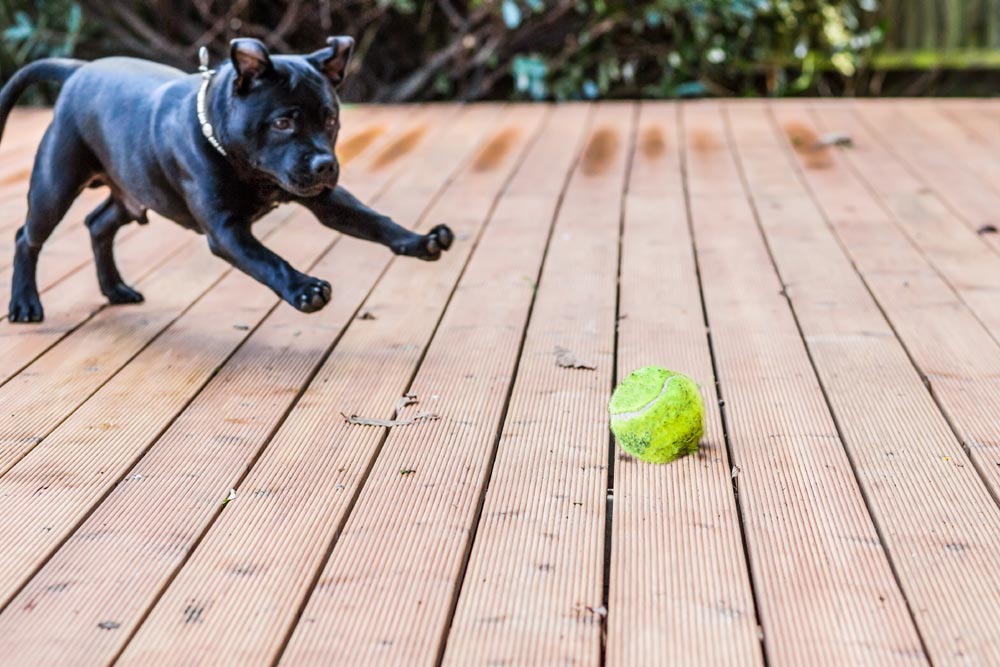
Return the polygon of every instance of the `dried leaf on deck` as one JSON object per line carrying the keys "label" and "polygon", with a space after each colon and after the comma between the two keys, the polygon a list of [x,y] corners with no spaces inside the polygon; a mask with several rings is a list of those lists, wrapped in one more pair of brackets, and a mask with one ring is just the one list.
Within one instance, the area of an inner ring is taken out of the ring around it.
{"label": "dried leaf on deck", "polygon": [[604,605],[600,605],[598,606],[588,606],[587,609],[590,612],[603,619],[607,617],[608,613],[607,607]]}
{"label": "dried leaf on deck", "polygon": [[844,132],[830,132],[824,134],[819,138],[814,146],[815,150],[821,148],[828,146],[836,146],[849,148],[853,147],[853,140],[850,135]]}
{"label": "dried leaf on deck", "polygon": [[596,370],[596,365],[583,361],[571,351],[560,346],[555,346],[556,364],[561,367],[566,368],[590,370]]}
{"label": "dried leaf on deck", "polygon": [[375,426],[379,426],[388,428],[398,426],[409,425],[413,423],[413,419],[383,419],[362,417],[356,414],[348,415],[341,413],[347,423],[355,425]]}
{"label": "dried leaf on deck", "polygon": [[418,401],[416,394],[407,393],[402,395],[397,401],[394,407],[395,413],[398,415],[403,408],[416,404]]}

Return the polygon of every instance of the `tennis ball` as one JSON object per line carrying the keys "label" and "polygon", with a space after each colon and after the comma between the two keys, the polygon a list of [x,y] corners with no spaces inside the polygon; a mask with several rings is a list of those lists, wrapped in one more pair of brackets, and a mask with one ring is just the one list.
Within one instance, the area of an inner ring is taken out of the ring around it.
{"label": "tennis ball", "polygon": [[648,366],[634,371],[620,383],[613,393],[608,406],[611,429],[623,450],[646,462],[659,463],[670,462],[682,455],[695,452],[703,432],[703,405],[697,384],[689,377],[660,367]]}

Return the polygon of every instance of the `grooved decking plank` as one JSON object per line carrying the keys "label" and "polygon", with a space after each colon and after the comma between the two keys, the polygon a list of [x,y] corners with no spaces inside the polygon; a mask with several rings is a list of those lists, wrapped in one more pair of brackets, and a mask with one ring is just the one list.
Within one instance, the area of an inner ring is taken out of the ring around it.
{"label": "grooved decking plank", "polygon": [[[204,244],[200,244],[178,261],[166,263],[162,268],[136,284],[146,297],[144,304],[102,310],[52,347],[43,330],[33,334],[29,326],[4,323],[4,327],[25,327],[26,337],[19,340],[16,334],[9,343],[15,352],[28,355],[46,352],[11,378],[0,390],[0,478],[68,416],[118,372],[228,272],[228,265],[212,257]],[[273,218],[262,223],[266,227],[284,221]],[[16,367],[21,363],[15,355],[9,359]]]}
{"label": "grooved decking plank", "polygon": [[[135,284],[147,297],[144,304],[102,310],[65,338],[58,325],[66,323],[61,317],[86,316],[87,311],[66,310],[64,315],[55,317],[52,324],[38,326],[4,325],[13,329],[9,338],[1,339],[5,354],[0,366],[12,372],[24,366],[24,360],[45,352],[42,356],[0,388],[0,404],[4,409],[0,416],[0,476],[10,467],[191,305],[232,269],[227,263],[211,256],[203,239],[192,234],[182,259],[167,261],[162,267]],[[263,238],[267,238],[298,209],[287,205],[258,223],[256,232]],[[381,174],[369,171],[361,195],[385,184],[394,172],[390,169]],[[80,289],[79,285],[67,284],[64,292],[71,297]],[[270,295],[268,288],[259,284],[248,288]],[[329,233],[316,224],[316,234],[329,239]],[[55,306],[69,305],[57,298]]]}
{"label": "grooved decking plank", "polygon": [[[864,221],[889,225],[897,224],[916,249],[952,288],[998,342],[1000,342],[1000,256],[990,248],[927,187],[928,183],[910,174],[902,160],[895,158],[849,109],[842,112],[831,111],[824,114],[824,125],[847,129],[856,139],[856,147],[842,153],[836,164],[847,168],[844,174],[829,174],[828,179],[839,179],[838,186],[850,189],[852,196],[848,198],[838,196],[828,188],[817,193],[832,216],[851,220],[860,206],[865,206]],[[804,132],[814,132],[819,117],[808,114],[807,107],[779,105],[775,110],[786,129],[790,126],[801,127]],[[1000,208],[1000,192],[995,201]]]}
{"label": "grooved decking plank", "polygon": [[[849,198],[873,207],[875,200],[862,198],[864,180],[875,186],[882,177],[874,169],[882,166],[871,157],[872,169],[852,154],[834,155],[834,168],[822,171],[804,170],[805,175],[820,205],[826,212],[831,224],[939,403],[958,432],[995,496],[1000,492],[1000,405],[997,398],[1000,387],[1000,346],[984,324],[993,325],[990,318],[977,318],[968,307],[974,304],[990,307],[988,300],[963,302],[953,287],[962,285],[956,280],[948,283],[898,228],[877,217],[875,222],[840,215],[837,202],[842,200],[844,192],[852,193]],[[820,128],[847,121],[829,112],[820,112],[815,115]],[[861,141],[870,141],[870,135],[861,135]]]}
{"label": "grooved decking plank", "polygon": [[769,665],[910,665],[924,663],[922,648],[848,460],[796,324],[749,205],[727,139],[720,108],[716,103],[684,106],[685,151],[693,232],[726,420],[766,650]]}
{"label": "grooved decking plank", "polygon": [[[357,322],[349,328],[238,490],[238,498],[229,503],[160,599],[122,655],[119,665],[190,664],[209,654],[216,664],[249,665],[272,664],[291,630],[318,571],[382,440],[384,429],[347,424],[340,413],[387,418],[411,378],[482,225],[526,141],[540,121],[541,109],[529,107],[504,108],[476,106],[467,114],[474,124],[452,125],[445,139],[451,147],[463,146],[471,160],[425,216],[427,223],[447,222],[456,233],[456,244],[437,263],[394,262],[364,305],[376,318]],[[511,128],[520,128],[519,141],[488,169],[476,170],[477,156]],[[413,176],[426,178],[441,168],[431,158]],[[233,567],[242,569],[242,576],[233,577]]]}
{"label": "grooved decking plank", "polygon": [[[1000,581],[1000,512],[880,309],[845,254],[785,153],[789,149],[778,129],[801,118],[797,106],[775,104],[776,128],[765,107],[731,109],[731,132],[764,229],[815,364],[885,545],[934,665],[1000,663],[1000,639],[996,632],[996,618],[1000,617],[1000,588],[985,583]],[[849,190],[838,189],[843,200]]]}
{"label": "grooved decking plank", "polygon": [[[52,118],[52,109],[45,107],[16,107],[8,116],[0,145],[0,149],[3,153],[3,164],[17,171],[16,163],[6,158],[23,148],[31,150],[39,143]],[[0,175],[0,184],[5,184],[6,178]]]}
{"label": "grooved decking plank", "polygon": [[[65,333],[101,309],[109,305],[99,288],[93,263],[93,254],[89,234],[82,224],[78,230],[52,238],[43,248],[37,276],[37,282],[45,312],[45,320],[40,324],[12,326],[0,325],[0,338],[16,335],[31,337]],[[115,248],[116,263],[127,284],[135,286],[194,240],[190,232],[166,220],[153,218],[148,229],[134,229],[116,239]],[[12,266],[0,270],[0,298],[5,305],[11,294]],[[0,359],[0,368],[11,369],[8,359]],[[31,356],[19,355],[18,360],[23,364],[31,360]],[[0,311],[0,321],[7,321],[7,308]]]}
{"label": "grooved decking plank", "polygon": [[[495,664],[599,664],[601,656],[603,566],[609,436],[606,403],[613,375],[618,245],[623,191],[633,136],[635,106],[605,103],[596,108],[585,147],[559,210],[542,273],[479,522],[444,653],[444,665]],[[555,348],[566,347],[596,370],[564,368],[556,364]]]}
{"label": "grooved decking plank", "polygon": [[[848,215],[840,205],[845,200],[874,211],[877,201],[868,197],[857,173],[847,165],[856,158],[849,153],[831,153],[832,167],[821,170],[804,170],[807,181],[834,230],[948,418],[995,497],[1000,495],[1000,409],[997,398],[1000,393],[1000,346],[947,282],[932,267],[899,228],[884,219]],[[835,111],[817,110],[815,114],[820,129],[846,122]],[[872,178],[862,162],[857,166],[863,179]]]}
{"label": "grooved decking plank", "polygon": [[[115,483],[144,449],[156,438],[247,334],[240,326],[253,326],[275,306],[272,293],[252,289],[253,280],[241,273],[231,272],[126,366],[12,466],[0,480],[0,501],[9,513],[0,530],[0,604],[4,605]],[[312,229],[301,218],[289,225],[271,247],[300,265],[318,252],[310,240]]]}
{"label": "grooved decking plank", "polygon": [[[75,237],[74,246],[78,243],[90,247],[89,234],[83,223],[86,215],[99,206],[108,195],[108,190],[103,187],[96,189],[87,189],[74,201],[61,223],[57,226],[44,246],[39,263],[39,273],[43,273],[50,262],[56,262],[55,257],[61,255],[60,248],[66,246],[68,237]],[[10,201],[0,203],[0,269],[8,276],[13,263],[16,231],[26,222],[28,182],[24,180],[13,185],[16,189]],[[136,225],[121,229],[116,240],[123,239],[134,234]]]}
{"label": "grooved decking plank", "polygon": [[681,142],[677,130],[677,106],[672,104],[643,104],[626,200],[623,230],[619,306],[617,376],[620,380],[636,368],[654,364],[688,373],[701,385],[706,412],[706,430],[699,453],[662,466],[643,464],[618,449],[615,469],[606,665],[621,665],[761,665],[762,661],[757,621],[732,485],[731,469],[721,424],[711,356],[705,330],[699,286],[688,226],[680,159]]}
{"label": "grooved decking plank", "polygon": [[[965,161],[957,158],[948,145],[943,151],[935,137],[939,130],[934,126],[926,127],[911,118],[904,105],[889,101],[858,104],[858,116],[870,129],[872,134],[903,161],[912,171],[924,181],[928,190],[936,193],[965,223],[972,232],[987,224],[1000,224],[997,203],[1000,198],[1000,187],[992,179],[984,178]],[[1000,235],[992,234],[981,238],[1000,254]]]}
{"label": "grooved decking plank", "polygon": [[419,427],[392,429],[311,596],[281,661],[289,665],[431,665],[439,654],[477,516],[476,512],[506,401],[549,232],[561,193],[581,144],[590,108],[577,105],[556,108],[500,201],[408,391],[421,401],[402,412],[407,417],[429,409],[442,418]]}
{"label": "grooved decking plank", "polygon": [[51,120],[52,114],[50,110],[37,110],[15,109],[8,118],[0,145],[0,206],[18,195],[20,183],[26,182],[30,174],[36,150]]}
{"label": "grooved decking plank", "polygon": [[[0,480],[0,495],[7,507],[24,508],[13,521],[0,526],[0,534],[9,538],[0,563],[0,604],[6,604],[27,579],[193,397],[248,334],[279,302],[272,293],[241,273],[219,268],[222,279],[173,322],[164,325],[167,329],[91,396],[79,396],[59,382],[61,354],[49,353],[38,363],[50,365],[56,383],[44,394],[35,393],[27,401],[31,411],[19,412],[15,397],[3,400],[4,411],[13,410],[13,424],[2,425],[6,474]],[[322,245],[315,244],[316,223],[308,212],[301,208],[271,246],[293,264],[313,264],[336,237]],[[81,329],[96,336],[96,341],[78,333],[55,350],[73,358],[123,339],[115,333],[121,326],[125,335],[142,324],[143,315],[130,315],[123,309],[113,316],[96,318]],[[62,408],[53,409],[41,400],[58,391],[63,399]],[[19,432],[36,433],[34,419],[48,429],[40,444],[35,436],[19,436]],[[16,388],[19,380],[37,380],[28,370],[3,388]],[[69,378],[79,384],[83,382],[71,368]],[[81,405],[72,415],[60,409]]]}
{"label": "grooved decking plank", "polygon": [[[1000,136],[991,136],[989,132],[979,133],[976,128],[963,122],[968,113],[951,114],[944,105],[925,103],[914,107],[911,111],[911,115],[917,123],[928,126],[928,130],[935,146],[952,154],[986,179],[994,183],[1000,180],[1000,162],[997,158],[997,147],[994,142],[1000,141]],[[993,114],[992,135],[1000,135],[1000,114]]]}
{"label": "grooved decking plank", "polygon": [[[120,651],[143,615],[219,511],[219,502],[246,472],[329,349],[346,326],[391,256],[383,247],[344,237],[320,261],[313,272],[328,277],[336,287],[333,303],[318,314],[306,317],[290,308],[278,308],[258,328],[96,510],[30,582],[0,618],[0,650],[13,659],[31,665],[31,660],[58,662],[71,646],[74,658],[82,664],[104,664]],[[428,192],[404,190],[398,197],[392,189],[384,198],[390,206],[419,208]],[[111,619],[120,626],[113,633],[100,629],[99,623]],[[442,185],[449,174],[445,168],[437,178]],[[443,151],[457,162],[460,153]],[[415,220],[403,218],[399,222],[412,224]]]}
{"label": "grooved decking plank", "polygon": [[1000,106],[996,105],[990,106],[979,104],[972,104],[965,102],[939,102],[941,110],[955,122],[964,128],[969,136],[976,142],[981,144],[986,150],[1000,150]]}

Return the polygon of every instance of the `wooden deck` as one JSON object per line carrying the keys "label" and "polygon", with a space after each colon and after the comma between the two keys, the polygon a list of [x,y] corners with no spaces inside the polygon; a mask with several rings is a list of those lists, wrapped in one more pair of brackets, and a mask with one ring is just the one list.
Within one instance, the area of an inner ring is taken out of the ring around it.
{"label": "wooden deck", "polygon": [[[393,257],[386,249],[330,233],[295,207],[281,208],[259,224],[268,246],[334,285],[334,302],[319,314],[301,315],[209,253],[205,240],[160,219],[124,230],[117,246],[122,273],[147,297],[143,306],[105,307],[97,289],[83,216],[103,195],[87,191],[43,251],[40,276],[47,319],[42,326],[0,324],[0,663],[7,665],[233,665],[685,665],[1000,665],[1000,193],[1000,101],[874,102],[821,101],[377,108],[349,109],[340,146],[345,186],[410,228],[451,224],[458,241],[438,264]],[[619,452],[609,435],[605,406],[612,386],[631,369],[652,363],[684,371],[700,381],[709,412],[701,452],[664,467],[642,464]],[[27,174],[48,113],[22,110],[12,118],[0,155],[0,288],[8,293],[14,231],[23,222]],[[393,428],[350,424],[344,416],[413,420]],[[557,366],[556,348],[568,349],[593,370]],[[818,145],[831,132],[847,133],[854,147]]]}

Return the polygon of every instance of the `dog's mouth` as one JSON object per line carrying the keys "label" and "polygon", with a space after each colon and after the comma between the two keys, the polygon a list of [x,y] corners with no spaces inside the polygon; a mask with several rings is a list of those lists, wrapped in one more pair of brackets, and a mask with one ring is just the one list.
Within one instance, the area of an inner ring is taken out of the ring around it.
{"label": "dog's mouth", "polygon": [[268,176],[278,187],[295,196],[300,197],[313,197],[318,195],[328,188],[335,187],[329,183],[315,180],[301,181],[291,177],[283,177],[271,174]]}
{"label": "dog's mouth", "polygon": [[310,197],[317,196],[330,186],[324,183],[320,182],[308,185],[286,184],[282,187],[296,196],[305,197]]}

